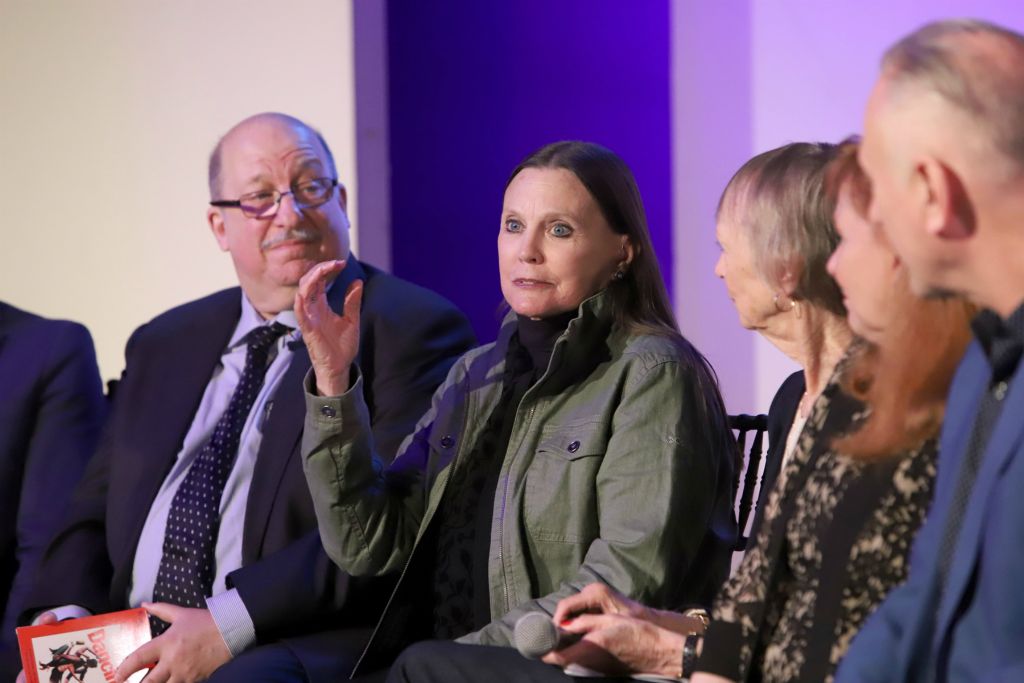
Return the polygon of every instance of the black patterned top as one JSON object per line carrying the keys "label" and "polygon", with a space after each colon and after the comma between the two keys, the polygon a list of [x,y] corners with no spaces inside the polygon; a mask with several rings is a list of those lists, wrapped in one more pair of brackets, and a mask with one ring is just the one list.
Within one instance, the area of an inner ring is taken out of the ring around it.
{"label": "black patterned top", "polygon": [[930,440],[914,451],[878,462],[865,463],[837,454],[830,446],[834,437],[850,432],[866,415],[864,406],[841,391],[836,381],[845,366],[843,361],[813,407],[794,452],[767,499],[763,524],[737,571],[718,594],[698,669],[739,681],[831,681],[838,664],[860,626],[891,589],[906,579],[910,546],[931,501],[937,461],[936,440]]}

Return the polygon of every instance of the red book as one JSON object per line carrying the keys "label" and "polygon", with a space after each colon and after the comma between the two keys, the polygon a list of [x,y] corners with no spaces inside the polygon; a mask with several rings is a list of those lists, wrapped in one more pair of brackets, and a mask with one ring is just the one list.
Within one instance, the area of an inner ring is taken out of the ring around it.
{"label": "red book", "polygon": [[[102,683],[113,680],[116,669],[129,654],[152,638],[146,610],[140,608],[63,621],[55,624],[16,628],[24,671],[28,683]],[[140,682],[148,670],[141,670],[128,679],[133,683]]]}

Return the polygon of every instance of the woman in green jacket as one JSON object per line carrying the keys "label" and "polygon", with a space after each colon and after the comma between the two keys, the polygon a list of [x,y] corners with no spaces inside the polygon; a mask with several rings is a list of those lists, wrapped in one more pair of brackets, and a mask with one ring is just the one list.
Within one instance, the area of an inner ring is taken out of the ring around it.
{"label": "woman in green jacket", "polygon": [[679,334],[652,248],[640,195],[630,170],[612,151],[590,143],[560,142],[540,149],[514,170],[506,187],[497,247],[502,291],[510,309],[496,341],[465,354],[433,397],[433,406],[403,443],[389,468],[382,463],[393,455],[375,453],[357,365],[360,282],[347,291],[343,317],[330,312],[324,292],[341,263],[322,263],[304,277],[295,301],[296,315],[314,367],[307,381],[307,416],[303,448],[305,468],[327,554],[353,576],[401,575],[358,670],[388,665],[403,645],[427,638],[457,639],[465,643],[508,646],[516,619],[531,611],[553,612],[559,600],[598,580],[635,599],[655,605],[707,604],[728,572],[735,531],[731,500],[737,455],[714,374],[705,359]]}

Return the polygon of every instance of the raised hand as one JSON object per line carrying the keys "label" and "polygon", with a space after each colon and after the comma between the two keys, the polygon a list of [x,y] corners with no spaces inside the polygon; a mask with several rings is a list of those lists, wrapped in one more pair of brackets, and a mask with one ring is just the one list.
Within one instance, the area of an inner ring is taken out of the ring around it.
{"label": "raised hand", "polygon": [[318,393],[325,396],[338,396],[348,390],[351,366],[358,352],[360,312],[363,287],[362,281],[356,280],[349,287],[345,295],[343,315],[339,316],[327,305],[326,286],[345,266],[345,260],[320,262],[308,271],[301,279],[295,296],[294,310],[314,371]]}

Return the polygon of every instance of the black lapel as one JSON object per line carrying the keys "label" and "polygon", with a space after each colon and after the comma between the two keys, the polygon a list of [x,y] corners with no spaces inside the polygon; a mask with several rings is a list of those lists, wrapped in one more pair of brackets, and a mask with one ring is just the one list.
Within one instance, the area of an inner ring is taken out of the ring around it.
{"label": "black lapel", "polygon": [[[298,457],[305,414],[305,401],[302,380],[311,366],[305,344],[299,341],[293,351],[293,358],[273,396],[273,405],[263,431],[263,435],[248,494],[243,537],[243,564],[247,564],[260,557],[269,519],[289,461]],[[344,295],[350,283],[358,278],[366,281],[365,271],[353,256],[328,293],[328,300],[332,309],[338,312],[343,310]]]}

